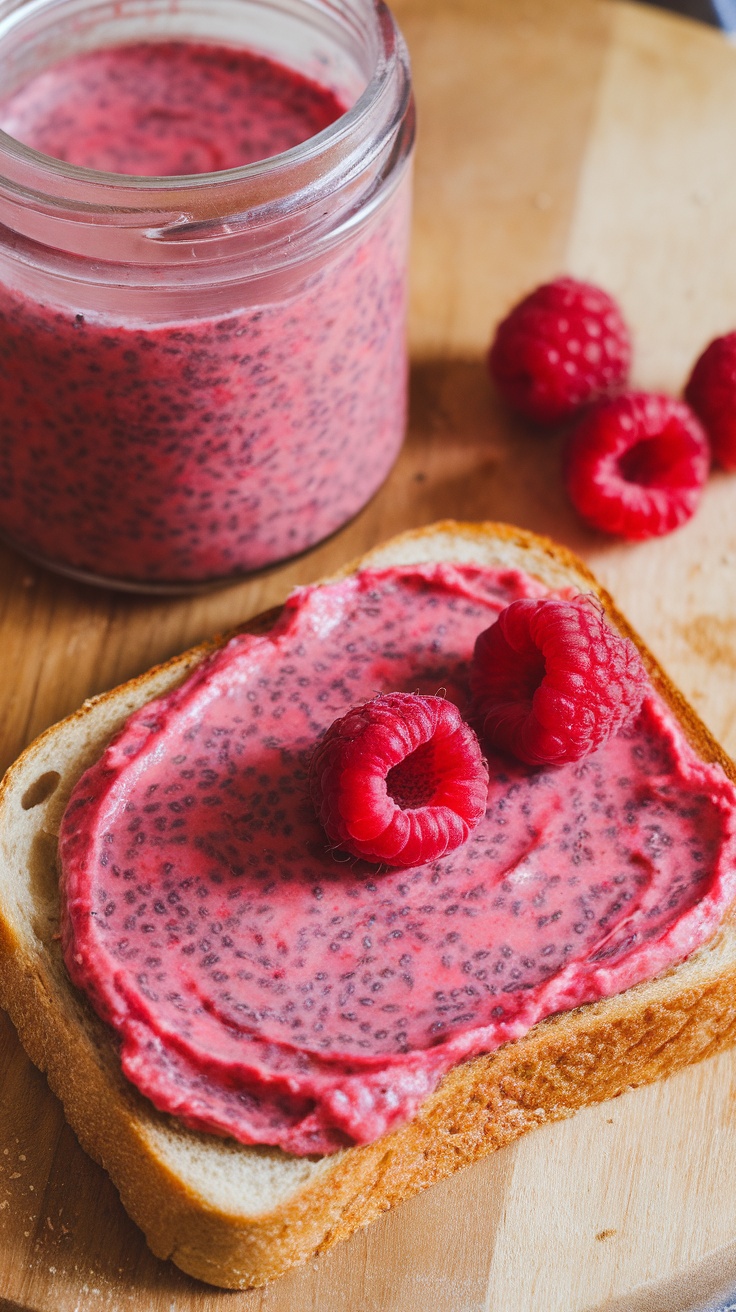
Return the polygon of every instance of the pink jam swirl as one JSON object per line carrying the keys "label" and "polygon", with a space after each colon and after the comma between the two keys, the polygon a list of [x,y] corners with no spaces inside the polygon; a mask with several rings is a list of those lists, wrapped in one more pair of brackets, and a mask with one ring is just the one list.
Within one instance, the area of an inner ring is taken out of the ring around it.
{"label": "pink jam swirl", "polygon": [[476,637],[512,599],[544,593],[538,582],[520,573],[447,564],[363,572],[337,584],[298,590],[268,636],[238,636],[200,664],[182,686],[137,711],[73,791],[61,830],[64,954],[72,978],[120,1037],[123,1071],[156,1106],[194,1127],[306,1155],[370,1141],[406,1122],[453,1064],[521,1036],[543,1017],[619,992],[675,963],[709,938],[736,892],[736,789],[721,769],[697,758],[668,709],[652,690],[636,723],[579,763],[541,770],[492,754],[487,815],[464,846],[440,860],[408,870],[381,871],[366,862],[335,860],[316,821],[307,790],[307,762],[323,730],[352,705],[385,690],[439,692],[467,710],[469,663]]}

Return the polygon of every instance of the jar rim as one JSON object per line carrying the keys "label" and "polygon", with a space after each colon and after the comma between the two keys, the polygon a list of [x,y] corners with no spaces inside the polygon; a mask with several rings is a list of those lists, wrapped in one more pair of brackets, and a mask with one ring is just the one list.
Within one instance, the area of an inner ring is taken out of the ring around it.
{"label": "jar rim", "polygon": [[[379,46],[373,73],[357,100],[332,123],[303,142],[273,156],[225,170],[187,175],[157,176],[119,174],[77,166],[44,154],[0,130],[0,200],[17,201],[36,210],[86,224],[109,216],[118,227],[147,227],[150,236],[177,241],[206,233],[206,228],[240,216],[252,228],[258,216],[272,218],[276,207],[281,213],[310,208],[320,196],[346,185],[358,167],[365,171],[367,142],[372,141],[373,153],[381,150],[406,118],[412,104],[409,61],[402,35],[384,0],[368,0]],[[413,143],[413,120],[410,135],[404,154],[408,154]]]}

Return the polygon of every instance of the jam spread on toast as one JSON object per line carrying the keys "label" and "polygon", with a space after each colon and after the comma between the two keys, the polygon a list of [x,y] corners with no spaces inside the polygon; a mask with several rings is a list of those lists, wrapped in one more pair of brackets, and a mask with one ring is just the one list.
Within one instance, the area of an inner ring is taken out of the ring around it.
{"label": "jam spread on toast", "polygon": [[315,817],[307,786],[309,759],[326,728],[353,705],[386,690],[441,694],[468,712],[468,670],[475,639],[513,599],[549,595],[538,581],[518,571],[442,563],[362,571],[337,583],[298,589],[267,636],[238,635],[198,665],[182,685],[136,712],[73,791],[60,834],[64,950],[70,976],[118,1035],[123,1072],[155,1105],[193,1127],[306,1155],[371,1141],[406,1122],[453,1064],[522,1036],[541,1018],[622,991],[670,966],[708,940],[736,891],[736,790],[720,768],[700,760],[664,703],[651,688],[636,721],[581,762],[535,769],[503,755],[491,755],[488,812],[463,847],[423,866],[391,870],[332,851]]}

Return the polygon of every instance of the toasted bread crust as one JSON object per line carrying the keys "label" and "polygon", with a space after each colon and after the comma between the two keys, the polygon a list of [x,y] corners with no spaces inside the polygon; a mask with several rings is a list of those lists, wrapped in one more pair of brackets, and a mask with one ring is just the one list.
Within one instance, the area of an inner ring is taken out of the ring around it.
{"label": "toasted bread crust", "polygon": [[[153,1108],[121,1074],[113,1035],[68,981],[54,932],[58,924],[54,833],[72,786],[133,709],[174,686],[226,636],[197,648],[94,700],[37,739],[9,771],[0,787],[0,876],[5,894],[0,919],[0,1002],[8,1010],[29,1056],[46,1074],[84,1148],[108,1170],[130,1215],[141,1227],[152,1250],[202,1280],[232,1289],[261,1285],[364,1225],[384,1210],[540,1124],[667,1075],[730,1044],[736,1036],[736,945],[730,909],[714,939],[684,962],[625,993],[540,1022],[524,1038],[452,1069],[411,1123],[369,1146],[355,1147],[319,1161],[291,1158],[275,1149],[248,1148],[188,1130]],[[718,763],[735,783],[736,769],[586,567],[565,547],[505,524],[465,525],[447,521],[391,539],[325,582],[368,568],[440,558],[519,566],[551,586],[565,584],[596,594],[613,624],[637,644],[656,687],[702,760]],[[62,776],[45,802],[22,807],[35,780],[54,770]],[[268,632],[280,611],[256,617],[237,631]]]}

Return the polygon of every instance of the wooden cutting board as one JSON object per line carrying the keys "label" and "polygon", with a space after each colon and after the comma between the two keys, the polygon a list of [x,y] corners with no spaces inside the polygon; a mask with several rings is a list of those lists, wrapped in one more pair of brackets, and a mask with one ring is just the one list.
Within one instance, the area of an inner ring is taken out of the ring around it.
{"label": "wooden cutting board", "polygon": [[[736,53],[721,36],[648,8],[593,0],[400,0],[396,7],[413,55],[420,115],[412,310],[413,394],[409,440],[390,482],[354,524],[313,554],[245,584],[189,600],[131,599],[64,583],[0,549],[0,766],[5,767],[34,735],[93,694],[282,599],[292,586],[316,578],[390,534],[441,516],[507,519],[560,538],[586,557],[727,749],[736,753],[736,476],[714,475],[697,519],[673,537],[632,547],[606,542],[581,528],[566,504],[559,480],[559,442],[533,436],[503,413],[492,398],[482,361],[491,326],[523,290],[563,270],[599,281],[619,296],[636,333],[636,383],[677,391],[705,340],[736,325],[736,170]],[[211,1291],[151,1256],[104,1173],[81,1152],[43,1078],[27,1061],[7,1020],[0,1021],[0,1301],[3,1306],[57,1312],[151,1309],[155,1312],[426,1312],[677,1312],[736,1277],[736,1052],[535,1133],[403,1206],[349,1241],[262,1291],[228,1294]]]}

